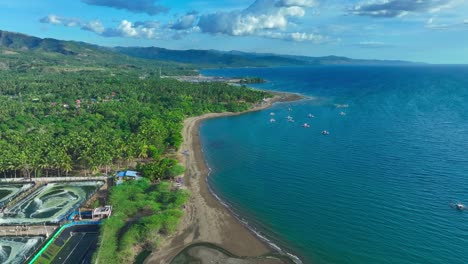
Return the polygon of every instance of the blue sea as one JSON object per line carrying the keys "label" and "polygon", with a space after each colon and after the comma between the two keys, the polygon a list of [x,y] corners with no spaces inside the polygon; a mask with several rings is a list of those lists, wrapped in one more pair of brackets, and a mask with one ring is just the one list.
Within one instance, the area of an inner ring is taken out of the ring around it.
{"label": "blue sea", "polygon": [[[205,70],[204,75],[231,76],[259,76],[269,81],[255,88],[300,93],[308,98],[292,103],[278,103],[269,109],[238,116],[219,118],[205,121],[200,128],[205,159],[212,170],[209,182],[214,191],[252,226],[284,250],[299,257],[303,263],[396,264],[468,264],[468,211],[459,211],[450,206],[457,201],[468,205],[468,66],[407,66],[403,67],[365,66],[315,66],[310,67],[258,68]],[[295,122],[287,122],[287,115],[293,116]],[[321,135],[322,130],[328,130],[330,135]],[[311,128],[301,127],[307,122]]]}

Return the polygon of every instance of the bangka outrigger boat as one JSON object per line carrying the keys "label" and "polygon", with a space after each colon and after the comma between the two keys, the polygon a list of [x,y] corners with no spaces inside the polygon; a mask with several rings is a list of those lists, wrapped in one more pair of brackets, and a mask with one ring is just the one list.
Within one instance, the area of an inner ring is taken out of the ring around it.
{"label": "bangka outrigger boat", "polygon": [[466,209],[466,206],[463,204],[459,202],[457,202],[450,205],[452,206],[452,207],[456,209],[461,211]]}

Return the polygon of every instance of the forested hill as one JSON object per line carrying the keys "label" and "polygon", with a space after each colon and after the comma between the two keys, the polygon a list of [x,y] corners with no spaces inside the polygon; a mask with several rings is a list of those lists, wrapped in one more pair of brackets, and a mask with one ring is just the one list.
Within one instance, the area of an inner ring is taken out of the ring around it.
{"label": "forested hill", "polygon": [[155,47],[117,47],[113,49],[129,56],[148,59],[186,63],[192,64],[201,67],[260,67],[283,66],[318,65],[404,65],[413,64],[412,62],[384,60],[369,60],[353,59],[345,57],[335,56],[314,57],[302,56],[283,55],[264,53],[252,53],[237,51],[226,51],[228,52],[213,50],[172,50]]}
{"label": "forested hill", "polygon": [[172,50],[155,47],[116,47],[114,50],[130,56],[141,58],[188,63],[205,67],[257,67],[280,66],[302,65],[309,64],[306,61],[270,54],[239,53],[233,52],[223,52],[215,50]]}
{"label": "forested hill", "polygon": [[188,75],[195,74],[193,66],[181,63],[177,63],[165,61],[147,60],[128,56],[124,54],[112,51],[111,49],[81,42],[56,40],[57,39],[43,39],[18,33],[9,32],[0,30],[0,70],[24,71],[57,72],[63,71],[72,72],[91,70],[98,71],[113,68],[117,71],[130,71],[139,70],[142,74],[154,74],[161,67],[164,75]]}

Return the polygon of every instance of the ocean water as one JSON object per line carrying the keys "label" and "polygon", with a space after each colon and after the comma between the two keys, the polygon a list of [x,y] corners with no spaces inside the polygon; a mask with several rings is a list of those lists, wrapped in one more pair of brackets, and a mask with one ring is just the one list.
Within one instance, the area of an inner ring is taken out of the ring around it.
{"label": "ocean water", "polygon": [[[450,205],[458,201],[468,204],[468,67],[456,66],[368,67],[360,66],[319,66],[313,67],[207,70],[203,74],[225,76],[259,76],[269,80],[266,84],[256,85],[257,88],[300,93],[309,98],[297,102],[276,104],[270,109],[238,116],[213,119],[204,122],[200,129],[205,158],[212,171],[208,181],[215,192],[248,222],[277,245],[300,258],[303,263],[348,263],[352,264],[385,263],[468,264],[468,211],[458,211]],[[295,122],[287,122],[287,115],[293,116]],[[328,130],[331,135],[321,135],[322,130]],[[301,127],[307,122],[311,128]],[[273,123],[269,122],[271,117],[277,120]],[[316,117],[307,118],[309,113]]]}

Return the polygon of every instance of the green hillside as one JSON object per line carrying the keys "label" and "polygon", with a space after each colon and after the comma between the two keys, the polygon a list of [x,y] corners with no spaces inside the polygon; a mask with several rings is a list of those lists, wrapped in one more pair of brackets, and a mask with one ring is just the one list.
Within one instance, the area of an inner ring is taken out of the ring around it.
{"label": "green hillside", "polygon": [[56,39],[43,39],[22,34],[9,32],[0,30],[0,70],[8,70],[20,72],[32,71],[39,72],[71,72],[91,70],[95,71],[132,72],[138,71],[143,75],[159,74],[160,67],[163,75],[191,75],[195,74],[193,66],[181,63],[140,59],[118,53],[106,48],[81,42],[54,40]]}
{"label": "green hillside", "polygon": [[188,63],[205,67],[243,67],[247,66],[254,67],[282,66],[295,65],[304,65],[309,63],[304,61],[286,57],[268,54],[251,56],[254,54],[247,54],[243,55],[213,50],[172,50],[154,47],[117,47],[113,50],[127,55],[140,58]]}

